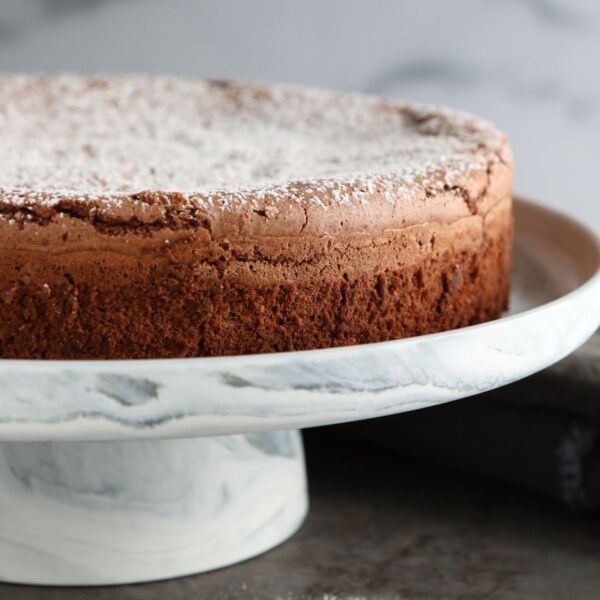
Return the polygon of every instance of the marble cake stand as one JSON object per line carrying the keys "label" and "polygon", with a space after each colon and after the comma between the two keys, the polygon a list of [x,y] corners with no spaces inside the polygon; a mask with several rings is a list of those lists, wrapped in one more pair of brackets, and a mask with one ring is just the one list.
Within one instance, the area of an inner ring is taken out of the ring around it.
{"label": "marble cake stand", "polygon": [[263,552],[286,539],[300,526],[308,507],[300,428],[387,415],[449,401],[498,387],[548,366],[576,348],[595,331],[600,321],[600,246],[594,234],[572,220],[527,202],[516,202],[516,250],[511,312],[497,321],[451,332],[364,346],[281,354],[199,359],[130,361],[0,361],[0,580],[33,584],[93,585],[146,581],[205,571],[231,564]]}

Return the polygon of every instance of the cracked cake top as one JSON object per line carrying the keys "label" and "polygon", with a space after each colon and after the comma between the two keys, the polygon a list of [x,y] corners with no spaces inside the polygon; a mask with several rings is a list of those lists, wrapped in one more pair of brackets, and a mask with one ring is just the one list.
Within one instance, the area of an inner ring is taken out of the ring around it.
{"label": "cracked cake top", "polygon": [[[380,98],[290,86],[141,76],[37,76],[7,75],[0,78],[0,216],[19,220],[51,218],[53,210],[82,218],[118,222],[164,223],[172,228],[201,222],[217,229],[240,230],[240,221],[269,222],[273,232],[304,233],[310,216],[322,215],[337,207],[343,219],[323,217],[320,230],[330,229],[334,222],[343,228],[376,227],[409,223],[432,212],[418,205],[438,196],[437,210],[445,208],[449,195],[463,200],[462,209],[474,214],[492,170],[512,163],[504,135],[488,122],[447,108],[414,105]],[[364,219],[369,206],[376,206],[376,214]],[[454,203],[453,219],[461,212]]]}

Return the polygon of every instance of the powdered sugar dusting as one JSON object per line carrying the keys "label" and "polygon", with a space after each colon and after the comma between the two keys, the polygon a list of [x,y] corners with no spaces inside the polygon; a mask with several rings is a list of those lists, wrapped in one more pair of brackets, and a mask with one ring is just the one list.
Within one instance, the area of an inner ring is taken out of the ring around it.
{"label": "powdered sugar dusting", "polygon": [[489,123],[448,109],[411,106],[382,99],[301,88],[146,77],[8,76],[0,78],[0,183],[4,202],[19,203],[43,202],[51,204],[61,198],[109,201],[117,206],[130,201],[129,195],[146,190],[180,193],[191,201],[226,207],[262,198],[308,201],[316,205],[359,203],[377,190],[390,204],[407,196],[417,183],[438,190],[495,161],[505,138]]}

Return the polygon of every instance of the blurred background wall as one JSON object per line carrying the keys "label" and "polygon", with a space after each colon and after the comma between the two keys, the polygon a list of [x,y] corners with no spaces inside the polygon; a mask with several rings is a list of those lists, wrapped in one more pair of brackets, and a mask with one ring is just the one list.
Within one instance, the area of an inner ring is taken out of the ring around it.
{"label": "blurred background wall", "polygon": [[98,71],[151,72],[203,77],[237,77],[325,86],[342,90],[378,93],[414,100],[447,104],[491,118],[510,135],[517,162],[516,191],[574,214],[600,228],[600,7],[598,0],[79,0],[0,0],[0,71]]}

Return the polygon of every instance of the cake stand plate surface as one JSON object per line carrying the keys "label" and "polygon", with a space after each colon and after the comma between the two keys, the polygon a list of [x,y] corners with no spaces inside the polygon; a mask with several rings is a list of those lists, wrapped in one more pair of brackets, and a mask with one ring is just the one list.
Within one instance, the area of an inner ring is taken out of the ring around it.
{"label": "cake stand plate surface", "polygon": [[600,323],[600,246],[594,234],[570,219],[531,203],[515,202],[516,234],[511,308],[506,316],[493,322],[449,332],[362,346],[278,354],[212,358],[126,361],[0,361],[0,579],[23,583],[87,585],[147,581],[209,570],[249,558],[285,540],[300,526],[308,507],[300,428],[374,417],[412,410],[476,394],[511,382],[546,367],[574,350],[593,333]]}

